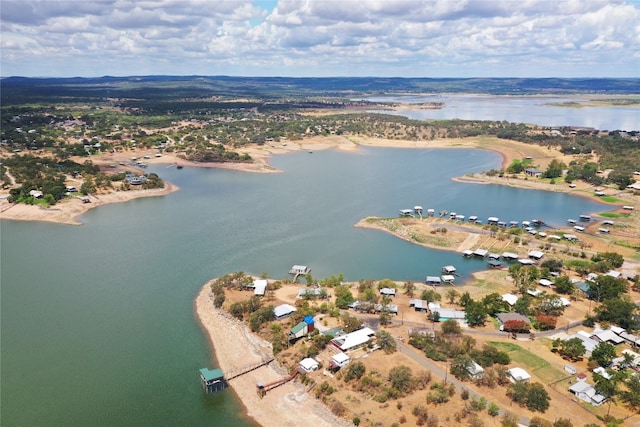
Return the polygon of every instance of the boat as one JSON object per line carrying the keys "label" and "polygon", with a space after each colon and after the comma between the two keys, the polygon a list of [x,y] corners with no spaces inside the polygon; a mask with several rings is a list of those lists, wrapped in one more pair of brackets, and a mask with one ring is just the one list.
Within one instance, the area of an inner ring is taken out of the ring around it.
{"label": "boat", "polygon": [[176,167],[178,169],[182,169],[183,167],[183,165],[177,164]]}

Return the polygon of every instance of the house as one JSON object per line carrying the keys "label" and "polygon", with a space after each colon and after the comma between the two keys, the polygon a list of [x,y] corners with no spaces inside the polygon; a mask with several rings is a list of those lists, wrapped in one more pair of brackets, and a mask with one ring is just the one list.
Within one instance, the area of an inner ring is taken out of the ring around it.
{"label": "house", "polygon": [[30,196],[34,198],[39,199],[43,197],[43,193],[42,191],[34,190],[30,190],[29,193]]}
{"label": "house", "polygon": [[307,266],[301,265],[293,265],[289,272],[290,274],[299,275],[305,275],[309,273],[310,273],[311,269]]}
{"label": "house", "polygon": [[395,297],[396,295],[396,289],[394,288],[388,288],[384,287],[379,290],[380,294],[384,296]]}
{"label": "house", "polygon": [[310,358],[306,358],[299,362],[300,369],[302,370],[302,371],[307,373],[315,371],[319,368],[319,363],[314,359]]}
{"label": "house", "polygon": [[302,337],[314,331],[315,327],[313,317],[310,315],[305,316],[303,321],[294,326],[290,331],[288,335],[289,341],[294,340]]}
{"label": "house", "polygon": [[547,279],[541,279],[537,282],[541,285],[547,287],[549,287],[553,285],[553,282]]}
{"label": "house", "polygon": [[524,171],[525,175],[530,176],[536,177],[540,177],[543,173],[543,171],[539,169],[535,168],[526,168]]}
{"label": "house", "polygon": [[577,338],[581,340],[585,348],[587,355],[589,355],[594,350],[598,343],[598,342],[590,338],[591,334],[583,331],[578,331],[577,333],[567,337],[565,341],[570,339]]}
{"label": "house", "polygon": [[578,381],[570,387],[569,391],[576,395],[580,399],[584,401],[589,403],[594,406],[598,406],[605,402],[605,397],[602,395],[597,393],[593,385],[590,384],[585,381]]}
{"label": "house", "polygon": [[297,297],[299,299],[312,298],[310,299],[317,298],[318,298],[324,295],[326,296],[326,290],[319,288],[302,288],[304,289],[299,289]]}
{"label": "house", "polygon": [[383,311],[387,312],[388,313],[397,315],[398,313],[398,306],[394,304],[385,304],[387,305],[379,304],[374,304],[374,308],[375,312],[379,313]]}
{"label": "house", "polygon": [[610,329],[604,330],[595,329],[592,334],[590,338],[596,341],[601,342],[608,342],[614,345],[622,344],[625,340],[625,339],[614,332]]}
{"label": "house", "polygon": [[501,296],[502,300],[506,302],[511,306],[512,306],[517,302],[518,298],[516,295],[512,294],[505,294]]}
{"label": "house", "polygon": [[448,308],[440,308],[433,310],[438,312],[440,317],[439,316],[439,321],[441,322],[449,320],[465,321],[466,317],[466,313],[467,312]]}
{"label": "house", "polygon": [[512,383],[521,382],[529,382],[531,378],[530,374],[525,370],[518,367],[514,367],[507,370],[507,375],[509,379]]}
{"label": "house", "polygon": [[254,295],[259,296],[264,296],[265,292],[268,282],[266,279],[258,279],[253,281],[252,286],[254,290]]}
{"label": "house", "polygon": [[275,318],[279,320],[284,318],[288,316],[297,311],[298,310],[294,307],[288,304],[281,304],[283,305],[276,306],[274,309],[274,314]]}
{"label": "house", "polygon": [[368,343],[375,335],[375,332],[371,329],[366,327],[355,331],[341,336],[336,337],[330,341],[331,344],[340,350],[344,352],[354,350]]}
{"label": "house", "polygon": [[495,316],[501,324],[502,326],[501,326],[500,330],[504,330],[503,329],[502,327],[506,322],[513,321],[519,321],[526,322],[527,325],[530,325],[529,319],[525,316],[521,314],[517,313],[499,313]]}
{"label": "house", "polygon": [[409,306],[414,308],[417,311],[427,311],[428,309],[428,302],[425,300],[415,299],[411,299],[409,302]]}
{"label": "house", "polygon": [[467,367],[467,371],[469,374],[471,379],[474,380],[482,379],[484,375],[484,369],[478,364],[474,361],[471,362],[473,363],[468,366]]}
{"label": "house", "polygon": [[426,284],[429,285],[437,286],[441,285],[441,278],[437,276],[427,276],[426,279]]}
{"label": "house", "polygon": [[332,356],[330,364],[330,368],[334,369],[338,368],[337,369],[341,368],[345,366],[350,362],[350,358],[347,354],[343,352],[340,352]]}
{"label": "house", "polygon": [[544,252],[540,251],[533,250],[528,253],[528,257],[533,258],[537,260],[539,260],[544,256]]}

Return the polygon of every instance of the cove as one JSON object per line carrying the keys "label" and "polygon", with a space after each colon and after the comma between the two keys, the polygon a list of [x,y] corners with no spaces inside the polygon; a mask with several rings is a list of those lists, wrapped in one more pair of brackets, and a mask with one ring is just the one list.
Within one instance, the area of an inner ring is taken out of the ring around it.
{"label": "cove", "polygon": [[464,260],[460,254],[427,249],[376,231],[353,228],[354,223],[367,215],[396,216],[399,209],[420,205],[484,218],[494,215],[508,220],[542,218],[554,225],[569,218],[606,209],[593,201],[561,194],[496,186],[452,182],[450,177],[500,167],[500,155],[478,150],[427,150],[364,148],[352,153],[333,151],[303,152],[273,157],[272,164],[284,173],[260,175],[217,169],[149,167],[149,171],[179,185],[182,190],[167,196],[99,207],[81,217],[83,227],[8,221],[0,222],[1,325],[2,425],[23,426],[91,425],[100,426],[179,425],[252,426],[242,415],[243,409],[230,390],[208,397],[202,392],[197,369],[214,366],[209,347],[193,313],[193,297],[208,279],[235,271],[284,277],[292,264],[307,264],[317,279],[342,272],[347,280],[387,278],[422,281],[426,275],[439,272],[442,265],[455,264],[464,279],[486,266],[483,261]]}

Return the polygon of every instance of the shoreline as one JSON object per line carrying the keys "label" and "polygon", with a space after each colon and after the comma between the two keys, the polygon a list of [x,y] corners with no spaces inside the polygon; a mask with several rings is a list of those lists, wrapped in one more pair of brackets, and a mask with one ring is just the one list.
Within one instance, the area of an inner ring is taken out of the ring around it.
{"label": "shoreline", "polygon": [[[301,383],[294,381],[288,382],[270,391],[262,399],[258,396],[255,385],[259,382],[266,383],[280,379],[288,375],[281,367],[273,365],[278,362],[273,362],[230,381],[229,386],[242,404],[246,415],[259,425],[265,427],[296,427],[302,425],[311,425],[319,427],[352,426],[349,422],[337,417],[322,403],[306,391]],[[219,368],[226,372],[261,361],[263,357],[272,355],[270,344],[264,341],[250,331],[246,323],[238,320],[222,310],[214,307],[210,285],[214,279],[209,281],[199,290],[194,302],[194,312],[211,347],[212,353]],[[242,354],[242,360],[237,356]]]}
{"label": "shoreline", "polygon": [[[153,157],[153,149],[103,154],[90,159],[96,164],[103,167],[127,160],[133,155],[141,159],[146,155],[152,155],[146,162],[155,165],[178,165],[203,168],[215,168],[254,173],[278,173],[282,171],[270,165],[269,161],[272,156],[302,151],[320,151],[330,149],[352,152],[357,152],[361,146],[366,147],[421,149],[475,149],[495,152],[502,157],[501,167],[506,168],[514,159],[532,157],[541,163],[541,168],[555,158],[568,163],[568,158],[559,152],[534,145],[511,141],[485,137],[440,139],[429,141],[394,140],[371,137],[329,135],[312,137],[297,141],[273,142],[260,146],[255,146],[237,150],[241,153],[247,153],[255,160],[251,163],[199,163],[181,159],[174,153],[166,153],[159,157]],[[91,203],[84,203],[75,198],[65,200],[47,209],[32,205],[16,204],[9,204],[6,199],[0,199],[0,220],[41,221],[73,225],[81,225],[77,218],[94,208],[105,204],[125,202],[139,198],[168,195],[180,189],[175,184],[165,181],[165,189],[140,190],[117,192],[91,197]],[[505,185],[517,188],[560,192],[581,197],[587,197],[604,205],[617,206],[622,204],[604,202],[593,194],[588,194],[586,190],[593,190],[587,183],[578,183],[578,187],[571,189],[563,183],[552,185],[542,182],[504,177],[489,177],[485,175],[474,174],[454,177],[453,181],[464,183]],[[633,203],[640,202],[640,198],[628,194],[623,195]]]}

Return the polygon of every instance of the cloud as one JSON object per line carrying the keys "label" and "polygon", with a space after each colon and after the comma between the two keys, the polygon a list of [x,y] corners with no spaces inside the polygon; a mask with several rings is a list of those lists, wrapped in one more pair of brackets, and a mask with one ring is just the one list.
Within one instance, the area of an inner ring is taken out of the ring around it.
{"label": "cloud", "polygon": [[63,1],[59,0],[3,0],[0,15],[2,26],[2,75],[61,75],[186,74],[287,75],[475,76],[530,75],[567,76],[639,76],[638,57],[640,50],[640,6],[632,0],[549,1],[545,0],[428,0],[371,0],[367,1],[275,0],[140,0]]}

